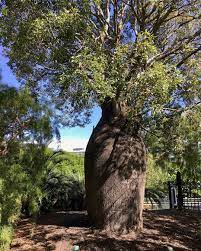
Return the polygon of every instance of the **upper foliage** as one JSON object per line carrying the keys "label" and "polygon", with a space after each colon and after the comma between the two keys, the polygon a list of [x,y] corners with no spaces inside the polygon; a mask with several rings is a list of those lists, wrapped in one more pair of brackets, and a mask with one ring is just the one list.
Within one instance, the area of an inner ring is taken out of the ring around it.
{"label": "upper foliage", "polygon": [[149,151],[153,154],[156,161],[159,165],[166,168],[166,170],[169,170],[169,173],[174,174],[179,170],[182,174],[182,178],[186,180],[195,180],[199,181],[201,178],[201,150],[200,141],[201,129],[200,122],[201,110],[200,106],[192,108],[194,109],[184,111],[180,116],[175,116],[168,119],[162,119],[163,123],[158,123],[157,119],[155,124],[151,126],[151,133],[147,135],[146,140],[149,147]]}
{"label": "upper foliage", "polygon": [[52,96],[52,99],[60,110],[65,110],[68,125],[85,123],[89,115],[89,111],[94,103],[102,104],[106,97],[125,104],[127,108],[126,114],[133,119],[138,118],[145,122],[162,114],[166,116],[172,115],[185,108],[200,102],[200,68],[199,59],[201,46],[200,45],[201,3],[197,0],[145,0],[141,1],[129,0],[113,0],[93,1],[63,0],[56,1],[48,0],[39,1],[23,0],[5,0],[2,5],[0,18],[1,26],[0,31],[3,45],[7,48],[7,54],[10,59],[10,64],[19,78],[26,81],[37,92],[39,86],[41,94],[47,93]]}
{"label": "upper foliage", "polygon": [[17,149],[17,145],[23,142],[34,142],[40,144],[46,144],[53,136],[54,129],[52,128],[50,117],[51,113],[45,107],[40,105],[30,94],[28,89],[22,89],[21,91],[17,91],[15,88],[11,88],[5,85],[0,84],[0,119],[1,117],[0,126],[0,156],[5,155],[12,151]]}

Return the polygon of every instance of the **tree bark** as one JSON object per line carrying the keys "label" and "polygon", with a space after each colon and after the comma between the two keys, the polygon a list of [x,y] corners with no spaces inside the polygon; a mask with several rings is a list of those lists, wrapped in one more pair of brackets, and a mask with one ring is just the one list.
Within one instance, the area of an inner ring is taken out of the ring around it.
{"label": "tree bark", "polygon": [[146,150],[142,139],[138,134],[138,129],[129,127],[122,106],[112,102],[108,102],[102,106],[102,117],[93,132],[88,143],[85,155],[85,179],[86,193],[87,211],[92,224],[99,228],[103,228],[109,231],[121,233],[127,233],[131,231],[137,231],[142,229],[143,223],[142,214],[144,198],[145,173],[146,169]]}

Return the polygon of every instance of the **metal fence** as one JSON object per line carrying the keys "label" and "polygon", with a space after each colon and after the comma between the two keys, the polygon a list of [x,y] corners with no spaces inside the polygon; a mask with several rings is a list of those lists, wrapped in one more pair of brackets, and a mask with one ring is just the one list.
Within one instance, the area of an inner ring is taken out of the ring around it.
{"label": "metal fence", "polygon": [[158,201],[150,200],[150,198],[145,197],[144,204],[144,209],[147,210],[153,210],[168,209],[170,208],[169,200],[168,196],[167,196],[160,198]]}
{"label": "metal fence", "polygon": [[183,184],[182,185],[182,191],[183,203],[182,207],[186,209],[201,210],[201,184],[198,182],[187,182]]}
{"label": "metal fence", "polygon": [[200,182],[191,180],[184,182],[182,179],[180,172],[178,172],[175,180],[173,181],[169,181],[168,184],[167,189],[168,187],[167,192],[164,193],[163,196],[160,196],[160,192],[156,193],[156,191],[151,191],[147,190],[147,192],[145,191],[144,209],[147,210],[168,209],[174,208],[181,209],[200,210],[201,212],[201,180]]}
{"label": "metal fence", "polygon": [[176,181],[170,182],[168,182],[170,208],[186,209],[197,210],[201,210],[201,182],[191,181],[183,182],[182,179],[181,175],[178,171]]}

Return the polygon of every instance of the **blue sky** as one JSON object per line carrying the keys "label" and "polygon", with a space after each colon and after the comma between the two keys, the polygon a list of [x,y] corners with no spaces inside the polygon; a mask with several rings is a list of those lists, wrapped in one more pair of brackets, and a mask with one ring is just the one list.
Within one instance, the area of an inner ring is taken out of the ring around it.
{"label": "blue sky", "polygon": [[7,58],[3,56],[3,50],[1,46],[0,48],[0,68],[2,76],[2,80],[3,80],[2,82],[12,86],[16,86],[15,87],[19,86],[19,84],[16,79],[14,75],[13,75],[11,70],[8,66],[7,64],[8,60]]}
{"label": "blue sky", "polygon": [[[86,148],[86,145],[91,134],[94,126],[96,126],[96,125],[99,120],[101,115],[101,111],[100,108],[96,107],[93,111],[91,119],[91,123],[87,125],[83,128],[79,127],[69,128],[62,128],[61,131],[61,146],[64,150],[71,151],[75,148]],[[11,86],[15,86],[15,87],[19,86],[19,84],[11,70],[7,65],[8,59],[3,55],[3,51],[1,46],[0,48],[0,66],[2,78],[2,82]],[[53,141],[50,146],[54,148],[56,148],[57,147],[56,142],[57,141]]]}

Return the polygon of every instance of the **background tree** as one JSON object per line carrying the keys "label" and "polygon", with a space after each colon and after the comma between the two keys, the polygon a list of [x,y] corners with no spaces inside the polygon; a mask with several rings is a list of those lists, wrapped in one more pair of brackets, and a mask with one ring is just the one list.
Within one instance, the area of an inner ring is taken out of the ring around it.
{"label": "background tree", "polygon": [[81,125],[87,121],[90,108],[96,104],[102,108],[102,116],[89,141],[86,152],[85,161],[86,189],[89,218],[97,225],[115,231],[124,231],[137,230],[142,227],[142,211],[146,163],[146,151],[143,138],[144,133],[156,129],[158,125],[167,125],[172,129],[172,123],[186,111],[191,110],[195,112],[200,109],[200,38],[201,31],[200,26],[201,21],[200,14],[201,5],[199,0],[145,0],[141,1],[131,0],[104,0],[80,1],[76,0],[68,1],[64,0],[56,1],[47,0],[36,2],[30,0],[20,1],[5,0],[2,5],[1,26],[2,43],[7,49],[7,54],[10,59],[10,64],[17,76],[31,87],[34,94],[44,97],[50,95],[55,105],[61,112],[65,112],[67,120],[61,122],[70,125],[76,124]]}
{"label": "background tree", "polygon": [[201,131],[200,122],[200,106],[195,108],[184,112],[179,116],[175,116],[173,121],[172,119],[162,124],[158,124],[154,128],[154,134],[153,132],[146,135],[146,140],[149,147],[149,151],[153,154],[156,164],[164,168],[171,175],[175,175],[179,171],[182,175],[182,179],[186,181],[199,181],[201,177],[201,159],[200,136]]}
{"label": "background tree", "polygon": [[62,152],[55,152],[47,147],[53,136],[58,136],[58,132],[55,127],[54,119],[51,117],[52,113],[46,106],[37,101],[35,97],[31,96],[28,88],[23,88],[19,90],[15,88],[6,86],[0,83],[0,251],[8,250],[10,244],[12,239],[13,230],[13,225],[21,214],[34,217],[38,215],[43,210],[58,209],[62,210],[69,209],[79,210],[83,209],[84,191],[84,181],[83,156]]}
{"label": "background tree", "polygon": [[50,113],[30,96],[28,89],[17,90],[0,83],[0,250],[8,250],[12,235],[12,226],[19,216],[21,212],[21,208],[25,201],[28,202],[28,207],[30,214],[34,214],[38,211],[40,202],[43,196],[43,192],[41,188],[44,169],[44,163],[46,152],[46,144],[52,137],[54,133],[53,127],[51,126]]}

